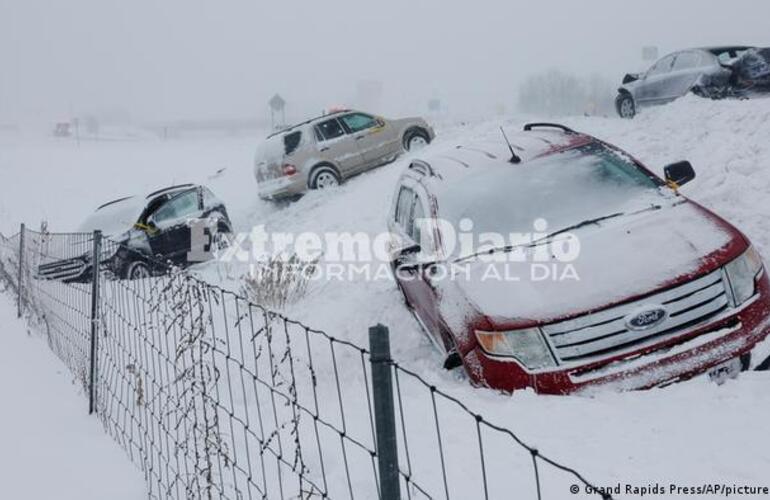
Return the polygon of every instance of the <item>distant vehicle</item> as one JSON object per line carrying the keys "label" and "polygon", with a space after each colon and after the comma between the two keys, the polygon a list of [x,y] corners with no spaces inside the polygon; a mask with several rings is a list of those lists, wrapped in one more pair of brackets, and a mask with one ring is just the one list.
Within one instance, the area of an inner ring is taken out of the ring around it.
{"label": "distant vehicle", "polygon": [[427,145],[436,137],[433,130],[422,118],[408,118],[392,120],[357,111],[344,110],[312,119],[272,135],[260,146],[256,155],[254,171],[258,184],[259,196],[264,199],[275,199],[296,197],[309,189],[323,189],[338,185],[347,178],[393,161],[405,151],[414,151]]}
{"label": "distant vehicle", "polygon": [[[209,247],[221,248],[227,245],[228,237],[232,232],[232,226],[224,204],[207,188],[199,185],[185,184],[162,189],[145,196],[135,196],[118,199],[100,206],[80,227],[80,232],[86,233],[101,230],[105,238],[100,266],[116,277],[122,279],[139,279],[166,273],[171,266],[189,266],[188,256],[192,245],[191,221],[203,221],[211,239]],[[92,277],[90,250],[73,258],[43,263],[38,267],[38,278],[68,282],[89,282]]]}
{"label": "distant vehicle", "polygon": [[[643,389],[684,380],[706,372],[719,381],[749,368],[767,369],[770,350],[770,283],[759,255],[745,236],[723,219],[680,194],[676,189],[696,176],[688,161],[667,166],[665,181],[616,147],[556,124],[530,124],[523,133],[509,135],[520,157],[514,162],[504,143],[477,143],[421,155],[410,164],[398,182],[389,219],[390,233],[397,235],[393,266],[399,288],[429,338],[445,354],[445,368],[462,365],[474,384],[509,391],[530,387],[539,393],[564,394],[600,387]],[[529,275],[531,260],[516,260],[523,255],[544,255],[551,269],[556,238],[570,233],[580,241],[580,252],[573,264],[579,280],[535,279]],[[477,253],[452,244],[463,220],[471,220],[475,234],[532,234],[533,219],[548,220],[548,231],[515,245],[489,246]]]}
{"label": "distant vehicle", "polygon": [[71,123],[67,122],[57,122],[54,127],[53,134],[56,137],[70,137],[72,134],[71,127],[72,129]]}
{"label": "distant vehicle", "polygon": [[690,49],[670,54],[657,61],[652,67],[642,74],[626,74],[616,100],[617,113],[624,118],[632,118],[643,107],[668,103],[689,93],[708,98],[749,97],[756,94],[765,93],[770,94],[770,48],[756,48],[744,46],[731,46]]}

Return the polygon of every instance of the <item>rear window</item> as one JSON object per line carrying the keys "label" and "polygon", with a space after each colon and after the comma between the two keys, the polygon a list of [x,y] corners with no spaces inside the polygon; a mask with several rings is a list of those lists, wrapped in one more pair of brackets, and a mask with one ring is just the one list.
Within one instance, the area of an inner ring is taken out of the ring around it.
{"label": "rear window", "polygon": [[284,143],[284,147],[285,155],[289,156],[294,152],[295,152],[301,143],[302,135],[302,131],[296,131],[285,135],[283,139]]}

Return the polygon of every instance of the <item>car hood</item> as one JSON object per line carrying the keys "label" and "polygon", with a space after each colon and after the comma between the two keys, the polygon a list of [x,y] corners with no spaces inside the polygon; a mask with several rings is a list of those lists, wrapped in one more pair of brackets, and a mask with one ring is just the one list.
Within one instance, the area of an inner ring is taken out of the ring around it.
{"label": "car hood", "polygon": [[141,215],[145,205],[145,201],[142,197],[134,196],[115,201],[103,206],[98,209],[82,223],[79,229],[80,232],[91,232],[99,230],[108,237],[121,235],[131,230]]}
{"label": "car hood", "polygon": [[575,231],[580,244],[579,256],[568,264],[554,259],[531,263],[538,258],[530,257],[529,262],[511,263],[494,263],[474,261],[464,274],[457,274],[451,285],[460,289],[448,294],[456,297],[459,292],[474,310],[473,315],[482,315],[497,326],[535,321],[546,322],[565,319],[632,299],[681,281],[686,281],[720,266],[745,248],[746,244],[740,234],[725,222],[694,203],[687,201],[665,208],[610,220]]}

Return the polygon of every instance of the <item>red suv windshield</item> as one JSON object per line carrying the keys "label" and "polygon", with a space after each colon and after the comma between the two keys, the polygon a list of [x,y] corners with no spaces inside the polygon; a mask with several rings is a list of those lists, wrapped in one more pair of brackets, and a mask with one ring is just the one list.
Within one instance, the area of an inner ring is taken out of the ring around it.
{"label": "red suv windshield", "polygon": [[473,221],[473,231],[477,233],[490,232],[504,234],[515,232],[531,232],[535,219],[545,219],[549,231],[591,219],[618,213],[635,211],[660,204],[666,199],[666,194],[659,189],[661,182],[641,169],[629,158],[598,143],[588,145],[554,154],[519,165],[485,169],[450,186],[439,197],[440,217],[456,225],[464,218]]}

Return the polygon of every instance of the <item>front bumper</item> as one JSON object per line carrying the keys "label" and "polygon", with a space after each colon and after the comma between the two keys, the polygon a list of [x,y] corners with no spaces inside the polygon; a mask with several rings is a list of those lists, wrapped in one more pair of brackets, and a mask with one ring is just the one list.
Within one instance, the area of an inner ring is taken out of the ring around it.
{"label": "front bumper", "polygon": [[466,366],[474,368],[467,370],[475,383],[497,389],[509,391],[530,387],[543,394],[565,394],[590,391],[598,389],[634,390],[666,385],[697,376],[729,360],[752,353],[751,368],[758,368],[770,355],[770,282],[766,272],[758,283],[758,293],[745,304],[680,335],[630,353],[579,366],[536,372],[528,371],[516,361],[491,357],[477,347],[465,356]]}

